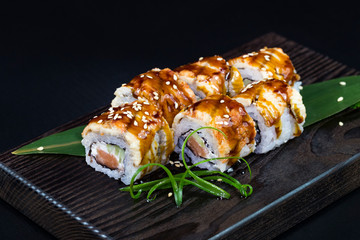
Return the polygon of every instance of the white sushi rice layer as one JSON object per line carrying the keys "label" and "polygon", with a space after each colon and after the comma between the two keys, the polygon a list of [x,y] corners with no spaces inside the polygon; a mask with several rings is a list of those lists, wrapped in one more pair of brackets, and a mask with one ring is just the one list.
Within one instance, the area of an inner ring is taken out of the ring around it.
{"label": "white sushi rice layer", "polygon": [[[89,133],[83,138],[82,143],[86,150],[86,162],[97,171],[101,172],[116,180],[120,179],[124,184],[129,185],[132,177],[137,170],[141,165],[137,166],[136,167],[134,163],[139,159],[140,155],[139,147],[136,140],[131,138],[128,133],[126,140],[124,136],[118,137],[106,135],[102,135],[97,133],[93,132]],[[100,146],[102,145],[97,143],[111,144],[116,145],[125,150],[125,156],[123,162],[118,165],[117,169],[113,170],[106,167],[98,163],[94,157],[94,151],[96,151],[93,146]],[[155,153],[155,158],[160,158],[160,162],[164,164],[167,160],[167,158],[162,150],[160,146],[167,139],[162,139],[161,135],[162,136],[167,136],[160,131],[155,134],[151,147],[147,154]],[[136,180],[140,178],[142,174],[140,174],[134,179]],[[152,168],[153,171],[157,168]]]}
{"label": "white sushi rice layer", "polygon": [[297,123],[293,117],[290,113],[288,108],[285,108],[284,112],[280,118],[281,126],[281,133],[278,137],[274,126],[269,127],[265,125],[265,121],[254,104],[249,105],[251,106],[246,107],[246,110],[251,117],[257,122],[260,131],[261,139],[260,143],[256,146],[255,153],[260,154],[268,152],[281,145],[285,143],[289,140],[295,137],[294,134],[296,127]]}
{"label": "white sushi rice layer", "polygon": [[[182,160],[181,153],[181,149],[185,138],[194,130],[204,126],[199,119],[191,119],[187,117],[183,117],[178,123],[173,125],[174,135],[175,152],[179,154],[179,159]],[[209,152],[208,158],[213,158],[217,157],[219,153],[218,154],[217,148],[212,147],[218,144],[216,140],[209,129],[203,129],[197,132],[197,133],[201,138],[206,139],[207,144]],[[203,163],[197,166],[204,169],[215,170],[224,169],[224,166],[221,166],[220,161],[212,161]],[[187,147],[185,149],[185,154],[193,164],[195,164],[205,159],[196,155]],[[175,120],[174,123],[178,121]]]}
{"label": "white sushi rice layer", "polygon": [[[89,133],[83,138],[82,143],[85,147],[86,151],[86,160],[87,164],[94,168],[95,170],[103,173],[116,180],[121,179],[125,184],[129,184],[130,182],[127,175],[132,175],[138,169],[131,164],[131,159],[134,157],[132,151],[128,150],[129,146],[128,145],[123,138],[119,138],[114,136],[102,135],[93,132]],[[108,144],[112,144],[116,145],[125,150],[125,157],[123,163],[119,163],[118,168],[114,170],[108,168],[100,164],[94,159],[93,154],[94,148],[92,148],[93,144],[100,143],[102,142]]]}
{"label": "white sushi rice layer", "polygon": [[125,103],[130,103],[136,100],[136,97],[135,99],[132,92],[132,88],[131,88],[127,86],[123,86],[121,87],[116,89],[115,94],[114,92],[115,97],[112,101],[111,106],[114,107],[118,107]]}

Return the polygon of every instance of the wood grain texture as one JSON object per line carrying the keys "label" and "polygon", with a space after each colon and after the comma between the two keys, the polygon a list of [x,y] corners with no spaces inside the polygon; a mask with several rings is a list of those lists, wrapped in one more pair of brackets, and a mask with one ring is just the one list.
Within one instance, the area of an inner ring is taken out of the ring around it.
{"label": "wood grain texture", "polygon": [[[133,201],[128,194],[117,191],[122,185],[87,166],[83,158],[58,155],[35,155],[17,156],[11,155],[11,150],[0,156],[0,197],[58,238],[65,239],[109,238],[120,239],[204,239],[208,238],[221,239],[231,238],[254,239],[272,238],[323,208],[342,196],[360,186],[360,156],[355,154],[360,153],[360,111],[347,110],[321,122],[306,128],[302,135],[265,155],[252,155],[247,158],[251,165],[253,176],[251,183],[254,188],[254,194],[249,198],[243,199],[231,188],[223,186],[233,196],[228,200],[220,200],[189,186],[186,190],[182,207],[176,208],[173,199],[168,198],[166,191],[160,192],[155,202],[147,203],[144,199]],[[359,72],[274,33],[269,33],[225,54],[226,58],[234,57],[244,53],[253,51],[265,46],[271,47],[276,46],[283,48],[290,56],[302,79],[304,85],[337,77],[358,74]],[[88,115],[52,130],[39,137],[46,136],[87,122],[91,117],[103,111],[105,107]],[[249,181],[245,165],[237,164],[231,174],[244,183]],[[159,173],[155,172],[145,178],[150,179],[156,178]],[[338,125],[339,121],[344,123],[343,128]]]}

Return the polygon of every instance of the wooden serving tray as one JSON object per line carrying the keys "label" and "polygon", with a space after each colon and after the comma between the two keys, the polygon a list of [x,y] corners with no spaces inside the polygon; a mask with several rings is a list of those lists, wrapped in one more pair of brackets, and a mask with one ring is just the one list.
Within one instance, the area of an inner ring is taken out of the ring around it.
{"label": "wooden serving tray", "polygon": [[[302,135],[265,155],[252,155],[247,158],[251,166],[253,177],[250,183],[254,188],[254,194],[247,199],[241,198],[235,190],[226,186],[222,186],[233,196],[228,200],[220,200],[195,188],[187,187],[182,207],[177,208],[172,198],[167,197],[167,191],[160,192],[154,202],[148,203],[144,198],[134,201],[129,194],[118,190],[123,184],[95,171],[85,163],[84,158],[60,155],[38,155],[16,156],[11,154],[12,149],[0,156],[0,197],[58,238],[67,239],[73,238],[156,239],[224,239],[228,238],[255,239],[271,238],[276,236],[353,190],[360,186],[360,111],[347,110],[342,113],[306,128]],[[273,33],[269,33],[225,54],[226,58],[234,57],[266,46],[270,47],[277,46],[283,48],[290,56],[302,79],[304,85],[342,76],[359,74],[359,72],[316,52]],[[104,108],[46,133],[42,137],[86,123],[90,117],[104,110]],[[245,165],[237,164],[231,174],[245,184],[250,180]],[[155,173],[146,178],[154,179],[158,173]],[[338,124],[339,120],[345,124],[341,128]]]}

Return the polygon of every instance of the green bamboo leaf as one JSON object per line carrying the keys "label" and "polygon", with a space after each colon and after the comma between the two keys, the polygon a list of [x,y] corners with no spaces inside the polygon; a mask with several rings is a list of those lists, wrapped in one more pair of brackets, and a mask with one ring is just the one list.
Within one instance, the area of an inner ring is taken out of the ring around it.
{"label": "green bamboo leaf", "polygon": [[[351,76],[347,77],[343,77],[305,86],[301,92],[305,106],[306,106],[307,116],[305,124],[305,127],[320,121],[345,109],[351,107],[355,109],[360,107],[360,76]],[[84,127],[83,125],[75,128],[49,136],[31,143],[13,152],[13,154],[21,155],[30,154],[40,154],[44,153],[49,154],[62,154],[80,156],[85,156],[85,151],[81,143],[81,133]],[[343,101],[338,101],[340,97],[342,97]]]}
{"label": "green bamboo leaf", "polygon": [[55,134],[54,134],[38,140],[22,147],[11,153],[18,155],[35,154],[62,154],[78,156],[85,156],[85,150],[81,143],[82,138],[81,134],[85,126],[80,126]]}
{"label": "green bamboo leaf", "polygon": [[304,127],[308,126],[324,119],[330,116],[340,112],[353,105],[360,101],[360,76],[351,76],[347,77],[343,77],[330,80],[305,86],[301,92],[306,109],[307,115],[306,121]]}
{"label": "green bamboo leaf", "polygon": [[360,102],[357,103],[352,106],[350,106],[354,109],[359,109],[360,107]]}

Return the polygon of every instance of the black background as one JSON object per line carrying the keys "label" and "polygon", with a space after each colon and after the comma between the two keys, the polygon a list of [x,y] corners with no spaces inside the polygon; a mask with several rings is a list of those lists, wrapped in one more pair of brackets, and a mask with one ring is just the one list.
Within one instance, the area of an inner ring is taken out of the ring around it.
{"label": "black background", "polygon": [[[51,129],[88,113],[111,102],[115,88],[128,81],[134,76],[155,67],[174,67],[194,60],[201,56],[221,54],[268,32],[275,32],[354,68],[360,69],[360,19],[357,6],[340,1],[336,2],[273,1],[261,2],[229,1],[166,2],[148,1],[144,3],[137,2],[105,1],[94,4],[87,1],[65,2],[12,2],[12,6],[1,4],[0,9],[0,37],[1,121],[0,153],[6,151]],[[360,190],[359,188],[278,237],[280,239],[358,239],[360,235]],[[1,200],[0,205],[0,239],[52,239],[52,236]]]}

